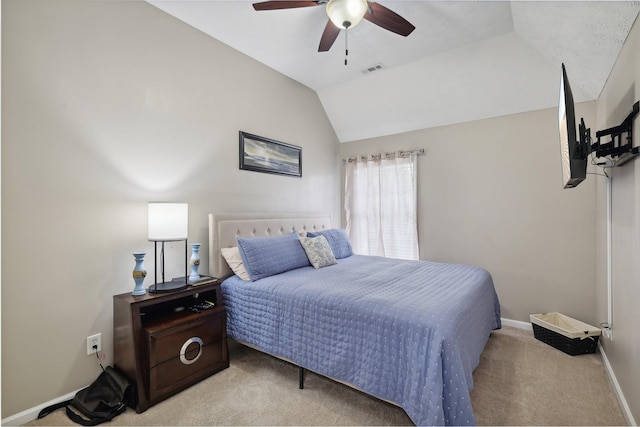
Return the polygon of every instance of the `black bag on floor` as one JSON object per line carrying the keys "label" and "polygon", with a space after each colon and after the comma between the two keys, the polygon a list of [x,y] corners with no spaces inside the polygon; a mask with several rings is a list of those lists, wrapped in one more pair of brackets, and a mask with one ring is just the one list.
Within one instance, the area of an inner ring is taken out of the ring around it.
{"label": "black bag on floor", "polygon": [[38,418],[42,418],[57,409],[65,407],[67,415],[72,421],[85,426],[94,426],[112,419],[126,410],[127,406],[134,407],[134,387],[125,376],[112,367],[108,366],[91,385],[77,392],[73,399],[65,401],[46,407],[40,411]]}

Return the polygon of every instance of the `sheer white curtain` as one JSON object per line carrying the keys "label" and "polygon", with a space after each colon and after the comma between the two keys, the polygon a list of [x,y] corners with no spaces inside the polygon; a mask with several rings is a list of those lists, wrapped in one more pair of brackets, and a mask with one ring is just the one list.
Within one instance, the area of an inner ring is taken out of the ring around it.
{"label": "sheer white curtain", "polygon": [[346,228],[355,253],[406,259],[419,259],[417,231],[416,153],[406,152],[399,152],[346,160],[345,192]]}

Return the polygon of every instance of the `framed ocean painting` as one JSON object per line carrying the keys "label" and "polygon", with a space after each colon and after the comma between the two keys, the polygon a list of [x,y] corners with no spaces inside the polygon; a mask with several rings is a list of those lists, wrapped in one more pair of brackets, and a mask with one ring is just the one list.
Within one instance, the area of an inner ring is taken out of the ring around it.
{"label": "framed ocean painting", "polygon": [[245,170],[267,173],[302,177],[301,148],[296,146],[241,131],[239,133],[239,151],[240,169]]}

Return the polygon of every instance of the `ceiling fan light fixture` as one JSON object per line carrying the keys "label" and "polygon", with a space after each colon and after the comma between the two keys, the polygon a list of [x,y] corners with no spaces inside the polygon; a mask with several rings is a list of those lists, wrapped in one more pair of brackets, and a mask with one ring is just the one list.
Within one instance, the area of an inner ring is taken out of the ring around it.
{"label": "ceiling fan light fixture", "polygon": [[335,26],[341,29],[352,28],[356,26],[361,20],[367,11],[368,7],[367,0],[331,0],[327,3],[326,10],[327,14]]}

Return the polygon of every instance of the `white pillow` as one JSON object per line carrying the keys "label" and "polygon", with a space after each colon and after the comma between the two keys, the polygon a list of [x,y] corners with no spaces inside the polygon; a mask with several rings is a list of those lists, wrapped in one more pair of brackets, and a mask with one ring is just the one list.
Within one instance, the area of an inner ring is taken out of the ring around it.
{"label": "white pillow", "polygon": [[300,237],[300,241],[308,257],[310,262],[316,270],[317,269],[336,264],[337,261],[327,240],[324,236],[320,235],[321,236],[310,238],[312,237]]}
{"label": "white pillow", "polygon": [[223,257],[229,266],[235,274],[243,280],[250,281],[251,279],[242,261],[239,251],[237,247],[233,247],[229,248],[221,248],[221,253]]}

